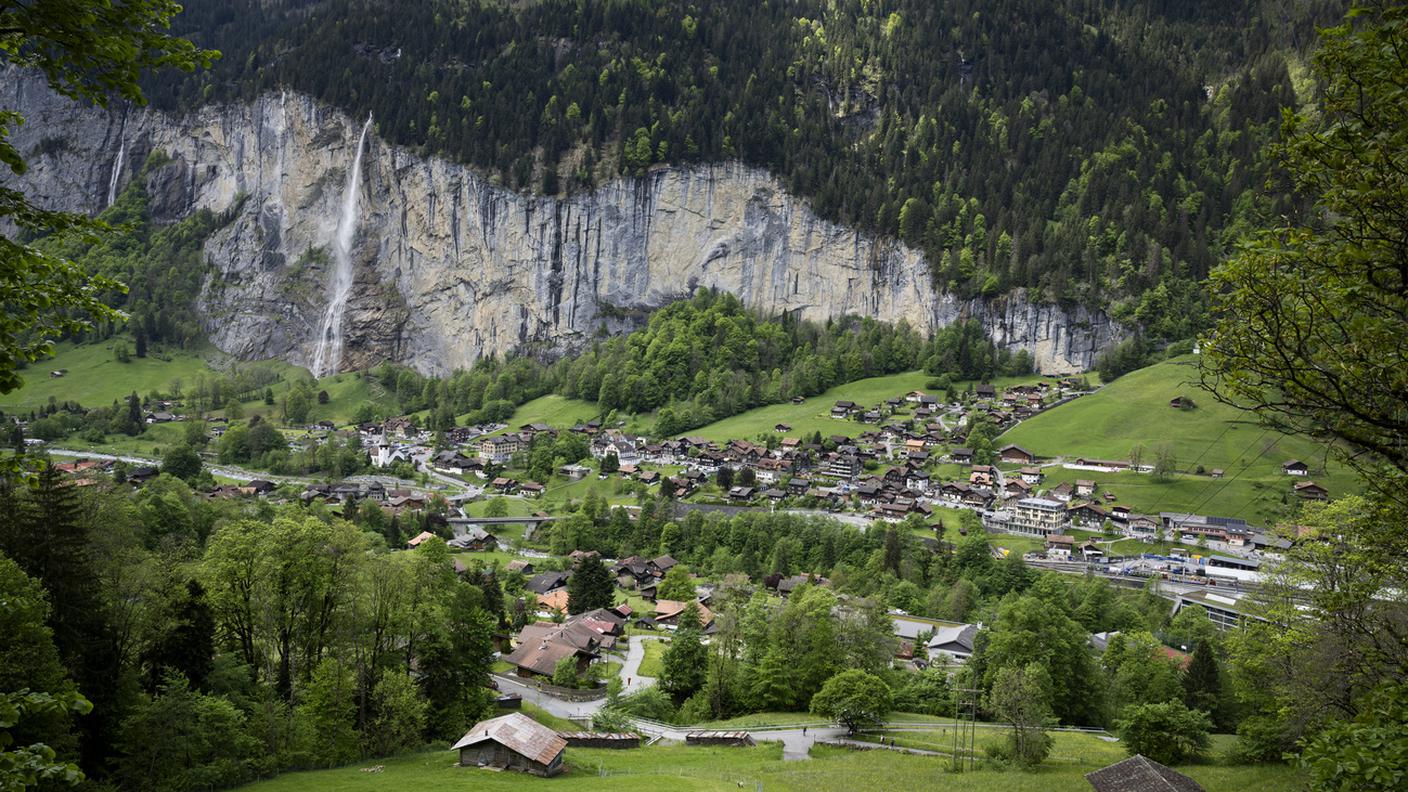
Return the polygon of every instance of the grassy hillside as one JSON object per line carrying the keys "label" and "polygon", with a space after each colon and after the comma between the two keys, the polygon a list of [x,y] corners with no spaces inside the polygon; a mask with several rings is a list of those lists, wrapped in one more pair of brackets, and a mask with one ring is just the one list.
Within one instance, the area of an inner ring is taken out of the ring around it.
{"label": "grassy hillside", "polygon": [[[1048,483],[1092,477],[1132,508],[1147,510],[1195,509],[1252,518],[1271,514],[1280,508],[1295,479],[1283,474],[1281,464],[1296,457],[1311,466],[1311,478],[1329,487],[1333,496],[1355,489],[1355,476],[1327,459],[1327,447],[1311,438],[1285,435],[1260,429],[1244,411],[1219,403],[1197,384],[1197,357],[1186,356],[1129,373],[1098,391],[1023,422],[1003,435],[999,442],[1019,444],[1045,457],[1088,457],[1127,460],[1136,446],[1143,446],[1145,463],[1152,463],[1159,448],[1167,447],[1174,454],[1179,475],[1164,483],[1138,473],[1099,474],[1048,467]],[[1193,399],[1197,406],[1189,411],[1169,407],[1170,400],[1180,396]],[[1205,471],[1224,470],[1223,479],[1193,473],[1200,465]]]}
{"label": "grassy hillside", "polygon": [[[43,406],[51,397],[59,401],[76,401],[87,407],[106,405],[135,391],[143,395],[154,389],[167,390],[174,379],[189,385],[198,373],[207,370],[207,364],[201,354],[153,348],[146,358],[131,357],[129,364],[116,362],[114,349],[117,344],[125,344],[130,351],[134,347],[131,339],[119,337],[110,340],[80,345],[60,343],[54,358],[32,364],[23,373],[25,384],[17,390],[0,396],[0,408],[8,412],[26,411]],[[51,378],[48,372],[67,368],[67,374],[61,378]]]}
{"label": "grassy hillside", "polygon": [[[729,790],[762,788],[771,792],[807,792],[934,789],[976,792],[1084,792],[1090,789],[1082,774],[1123,757],[1117,747],[1084,735],[1062,736],[1059,747],[1071,751],[1065,764],[1051,760],[1037,773],[984,771],[950,774],[943,758],[821,747],[813,748],[811,762],[782,762],[780,743],[762,743],[754,748],[722,748],[659,746],[628,751],[568,749],[566,758],[568,773],[550,781],[512,772],[495,772],[454,766],[455,756],[449,751],[431,752],[335,769],[287,774],[243,787],[246,792],[355,792],[361,790],[517,790],[542,788],[562,792],[606,789],[648,792],[664,790]],[[1299,776],[1287,766],[1228,767],[1208,765],[1179,768],[1210,789],[1237,789],[1243,792],[1269,792],[1299,786]],[[362,768],[380,765],[382,772],[362,772]]]}
{"label": "grassy hillside", "polygon": [[527,402],[518,407],[507,424],[514,429],[525,424],[536,423],[543,423],[555,428],[568,428],[600,416],[600,411],[595,403],[567,398],[553,393]]}
{"label": "grassy hillside", "polygon": [[[788,434],[795,436],[820,431],[823,436],[836,435],[855,436],[873,428],[873,425],[847,420],[831,419],[830,411],[836,401],[849,400],[865,406],[874,406],[892,397],[901,396],[912,390],[926,390],[926,382],[933,378],[921,371],[863,379],[836,386],[799,404],[786,403],[759,407],[688,432],[688,436],[698,436],[717,441],[741,438],[753,438],[760,433],[772,432],[776,424],[785,423],[793,427]],[[1000,378],[993,381],[998,386],[1037,381],[1037,376]],[[965,390],[971,383],[959,382],[954,385],[960,391]]]}

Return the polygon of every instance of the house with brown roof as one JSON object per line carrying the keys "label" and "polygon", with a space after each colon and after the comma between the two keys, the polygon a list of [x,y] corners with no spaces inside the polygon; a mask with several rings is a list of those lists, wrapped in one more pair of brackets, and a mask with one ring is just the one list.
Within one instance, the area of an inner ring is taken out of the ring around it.
{"label": "house with brown roof", "polygon": [[[688,608],[689,602],[670,600],[658,600],[655,604],[655,622],[664,625],[678,625],[679,616]],[[707,629],[714,619],[712,611],[700,602],[693,602],[699,612],[701,628]]]}
{"label": "house with brown roof", "polygon": [[516,637],[517,645],[503,660],[516,668],[516,675],[523,677],[551,677],[562,660],[569,658],[574,660],[578,673],[584,671],[602,648],[615,645],[615,639],[575,618],[567,623],[536,622],[525,626]]}
{"label": "house with brown roof", "polygon": [[1009,444],[998,451],[1000,460],[1006,463],[1013,463],[1027,465],[1034,464],[1037,460],[1037,456],[1032,452],[1020,446],[1013,444]]}
{"label": "house with brown roof", "polygon": [[479,722],[470,729],[451,749],[459,752],[459,765],[467,767],[484,767],[521,771],[544,777],[555,776],[563,771],[563,757],[567,742],[553,730],[521,713],[516,712]]}
{"label": "house with brown roof", "polygon": [[1299,497],[1311,500],[1325,500],[1328,496],[1328,490],[1323,486],[1311,481],[1304,481],[1302,482],[1296,482],[1293,487],[1294,493]]}
{"label": "house with brown roof", "polygon": [[414,537],[407,541],[407,549],[414,549],[430,539],[434,538],[434,534],[427,531],[422,531]]}
{"label": "house with brown roof", "polygon": [[567,588],[559,588],[548,593],[537,596],[540,611],[547,612],[556,611],[560,613],[566,613],[568,609],[569,599],[569,593]]}

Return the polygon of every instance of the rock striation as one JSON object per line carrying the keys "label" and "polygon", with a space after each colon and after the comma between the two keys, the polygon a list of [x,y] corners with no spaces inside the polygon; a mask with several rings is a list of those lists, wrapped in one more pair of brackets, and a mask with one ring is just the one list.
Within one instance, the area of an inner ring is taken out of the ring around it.
{"label": "rock striation", "polygon": [[[1123,330],[1102,313],[1031,301],[1020,290],[994,300],[963,300],[935,291],[923,256],[895,242],[877,240],[818,217],[767,172],[736,163],[660,168],[567,198],[528,196],[497,186],[472,168],[390,145],[370,135],[364,156],[359,231],[351,249],[356,281],[346,310],[344,368],[359,368],[385,359],[405,363],[427,374],[442,374],[486,356],[519,350],[562,351],[605,332],[622,332],[644,311],[708,286],[731,292],[753,307],[817,320],[852,315],[907,322],[928,331],[967,317],[979,319],[998,345],[1030,351],[1041,370],[1050,374],[1089,368],[1097,353],[1122,338]],[[300,94],[265,95],[250,103],[207,107],[185,115],[134,107],[82,108],[27,77],[0,90],[0,103],[28,116],[14,140],[32,164],[23,185],[54,208],[95,213],[105,207],[111,189],[138,177],[150,152],[162,150],[171,160],[145,175],[154,217],[170,222],[203,207],[232,217],[204,246],[214,270],[199,297],[207,332],[220,349],[247,359],[278,357],[307,366],[314,351],[319,318],[330,296],[330,245],[336,229],[341,193],[362,123]]]}

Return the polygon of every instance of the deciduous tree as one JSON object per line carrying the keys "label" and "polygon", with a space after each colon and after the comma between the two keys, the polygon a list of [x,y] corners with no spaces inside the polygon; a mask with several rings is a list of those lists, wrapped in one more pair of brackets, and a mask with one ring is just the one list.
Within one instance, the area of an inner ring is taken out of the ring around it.
{"label": "deciduous tree", "polygon": [[863,670],[851,669],[831,677],[811,699],[810,712],[835,721],[845,726],[851,735],[864,728],[881,725],[892,708],[892,694],[890,688],[881,678]]}

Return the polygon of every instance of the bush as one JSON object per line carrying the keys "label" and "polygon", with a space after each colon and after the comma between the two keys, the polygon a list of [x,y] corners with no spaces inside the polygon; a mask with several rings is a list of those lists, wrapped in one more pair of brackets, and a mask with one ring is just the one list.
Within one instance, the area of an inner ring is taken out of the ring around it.
{"label": "bush", "polygon": [[1209,747],[1211,722],[1207,714],[1200,711],[1188,709],[1182,702],[1176,700],[1161,703],[1133,705],[1125,709],[1122,718],[1115,723],[1129,755],[1140,754],[1167,765],[1184,763],[1201,755]]}
{"label": "bush", "polygon": [[636,717],[664,722],[673,722],[677,711],[669,696],[656,686],[650,686],[635,693],[624,696],[620,699],[619,708],[622,713]]}

